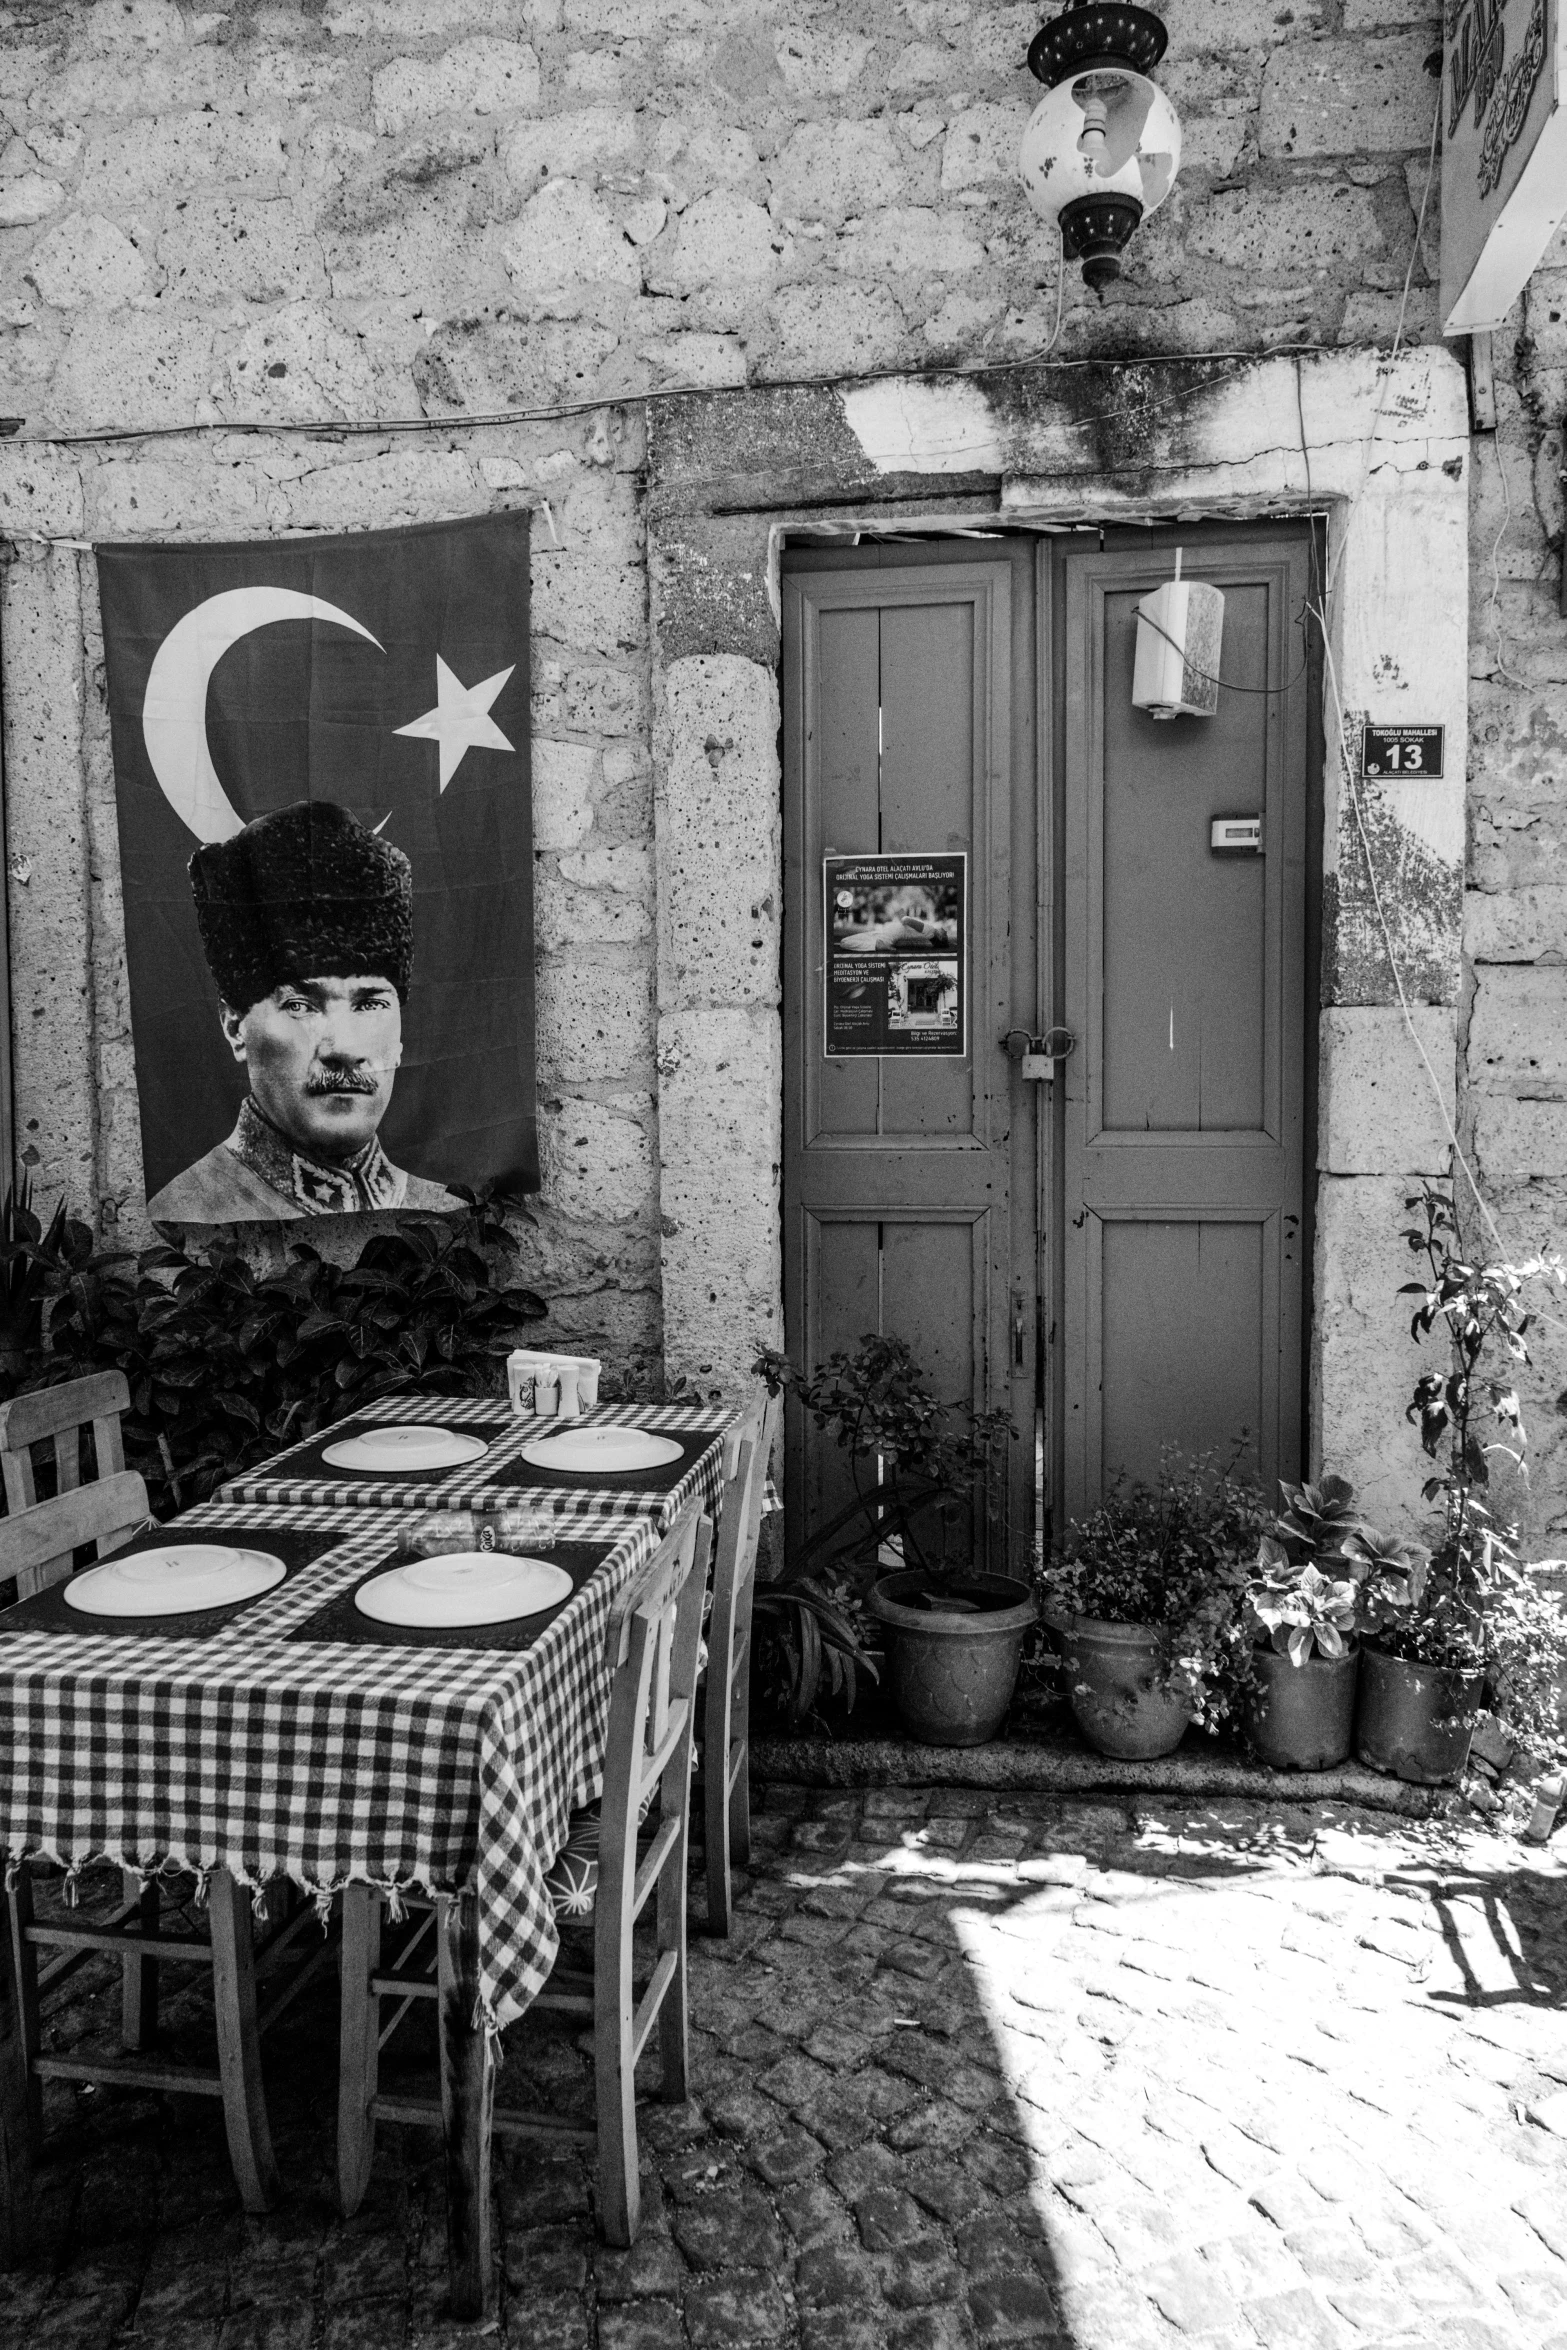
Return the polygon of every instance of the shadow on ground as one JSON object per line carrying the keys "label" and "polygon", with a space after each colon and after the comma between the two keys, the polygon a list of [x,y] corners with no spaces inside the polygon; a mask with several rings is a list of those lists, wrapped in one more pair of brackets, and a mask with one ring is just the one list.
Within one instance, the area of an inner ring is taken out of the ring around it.
{"label": "shadow on ground", "polygon": [[[1237,1804],[1209,1811],[961,1791],[772,1789],[757,1819],[754,1863],[728,1943],[692,1939],[693,2103],[643,2109],[644,2228],[633,2252],[612,2255],[596,2239],[592,2161],[511,2146],[496,2165],[504,2281],[490,2332],[446,2320],[440,2152],[430,2132],[384,2129],[367,2204],[345,2225],[330,2201],[336,2022],[332,1984],[302,1999],[269,2042],[268,2083],[287,2200],[264,2222],[237,2213],[215,2105],[51,2089],[38,2259],[0,2284],[0,2350],[86,2350],[122,2340],[141,2350],[318,2350],[503,2339],[535,2350],[942,2349],[1032,2341],[1107,2350],[1164,2344],[1567,2350],[1567,2115],[1566,1884],[1553,1856],[1315,1807]],[[542,2016],[510,2033],[502,2094],[587,2113],[592,2073],[578,2034]],[[113,2021],[118,1983],[85,1969],[53,2027],[62,2040]]]}

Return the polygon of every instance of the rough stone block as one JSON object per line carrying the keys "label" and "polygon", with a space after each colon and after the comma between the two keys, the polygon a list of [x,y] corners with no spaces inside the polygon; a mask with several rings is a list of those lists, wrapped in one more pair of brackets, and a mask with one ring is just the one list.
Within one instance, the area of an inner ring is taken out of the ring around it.
{"label": "rough stone block", "polygon": [[386,40],[400,43],[449,38],[453,30],[462,29],[508,37],[524,33],[537,18],[525,0],[328,0],[324,27],[331,36],[346,40]]}
{"label": "rough stone block", "polygon": [[764,375],[850,375],[892,364],[904,344],[908,328],[902,311],[887,287],[860,283],[788,286],[777,295],[767,310],[774,339],[759,371]]}
{"label": "rough stone block", "polygon": [[[1318,1167],[1335,1175],[1445,1173],[1450,1157],[1449,1134],[1428,1072],[1398,1006],[1328,1009],[1321,1016],[1321,1074]],[[1447,1121],[1454,1117],[1456,1018],[1452,1008],[1415,1006],[1412,1013],[1420,1043],[1441,1086]]]}
{"label": "rough stone block", "polygon": [[1515,1181],[1539,1176],[1555,1178],[1567,1167],[1567,1099],[1520,1099],[1480,1092],[1473,1097],[1474,1153],[1483,1182],[1505,1179]]}
{"label": "rough stone block", "polygon": [[653,292],[684,296],[709,287],[758,287],[770,281],[777,266],[773,225],[763,208],[750,200],[716,192],[698,198],[678,220],[672,240],[666,235],[647,255],[647,283]]}
{"label": "rough stone block", "polygon": [[1383,1530],[1413,1532],[1424,1520],[1419,1491],[1428,1467],[1414,1431],[1402,1416],[1416,1379],[1429,1364],[1410,1342],[1407,1302],[1396,1294],[1409,1275],[1409,1253],[1400,1235],[1406,1221],[1404,1180],[1392,1176],[1322,1177],[1318,1187],[1314,1299],[1320,1354],[1315,1373],[1311,1417],[1320,1447],[1319,1468],[1348,1476],[1361,1493],[1369,1515]]}
{"label": "rough stone block", "polygon": [[251,201],[225,195],[193,198],[185,204],[158,242],[158,261],[164,274],[166,298],[215,304],[237,299],[266,303],[300,301],[327,290],[319,244],[294,201]]}
{"label": "rough stone block", "polygon": [[76,316],[47,396],[47,416],[56,429],[94,428],[108,415],[142,426],[178,425],[212,413],[210,398],[213,329],[211,320],[126,311],[102,317],[90,312]]}
{"label": "rough stone block", "polygon": [[966,217],[923,208],[893,208],[857,223],[838,240],[832,253],[836,265],[850,273],[880,279],[897,274],[972,273],[985,268],[985,251]]}
{"label": "rough stone block", "polygon": [[372,85],[373,117],[378,134],[397,137],[411,127],[446,114],[471,113],[487,115],[530,110],[538,105],[540,94],[539,62],[532,45],[481,36],[455,45],[436,58],[398,58],[376,72]]}
{"label": "rough stone block", "polygon": [[1475,963],[1530,963],[1549,953],[1560,952],[1567,939],[1567,883],[1542,884],[1504,891],[1469,889],[1464,900],[1464,952]]}
{"label": "rough stone block", "polygon": [[997,181],[1016,181],[1020,141],[1033,107],[1027,100],[1005,105],[984,103],[957,113],[948,130],[943,153],[941,180],[942,194],[956,193]]}
{"label": "rough stone block", "polygon": [[544,1200],[564,1215],[580,1220],[619,1223],[652,1213],[654,1198],[653,1150],[647,1123],[652,1117],[652,1100],[644,1094],[615,1094],[602,1101],[541,1099],[539,1115],[541,1186]]}
{"label": "rough stone block", "polygon": [[27,173],[0,182],[0,229],[31,226],[49,217],[64,201],[65,190],[58,182],[36,173]]}
{"label": "rough stone block", "polygon": [[88,481],[89,526],[94,537],[117,540],[149,535],[210,537],[216,533],[262,534],[266,523],[265,483],[253,470],[227,466],[198,469],[171,459],[134,461],[94,469]]}
{"label": "rough stone block", "polygon": [[59,222],[41,241],[30,256],[24,274],[47,306],[67,310],[89,305],[104,311],[141,299],[149,284],[148,264],[135,244],[113,223],[97,214],[74,214]]}
{"label": "rough stone block", "polygon": [[620,164],[636,153],[639,142],[638,118],[626,108],[598,106],[561,113],[517,128],[506,146],[503,157],[509,177],[527,193],[532,193],[544,179],[553,177],[590,178],[594,170],[606,164]]}
{"label": "rough stone block", "polygon": [[1386,37],[1293,42],[1274,51],[1264,74],[1259,140],[1263,158],[1425,150],[1429,144],[1439,85],[1424,67],[1432,45],[1425,30]]}
{"label": "rough stone block", "polygon": [[805,23],[789,25],[775,34],[774,51],[777,69],[788,91],[807,97],[843,96],[863,72],[874,44],[871,39],[857,33],[832,29],[831,25]]}
{"label": "rough stone block", "polygon": [[1171,58],[1184,57],[1187,53],[1230,52],[1236,49],[1272,48],[1294,37],[1311,34],[1321,28],[1326,12],[1323,0],[1170,0],[1161,10],[1169,24]]}
{"label": "rough stone block", "polygon": [[659,1002],[665,1012],[705,1005],[774,1003],[778,1000],[780,916],[777,875],[780,844],[777,687],[771,671],[730,655],[676,659],[666,670],[656,845],[659,886]]}
{"label": "rough stone block", "polygon": [[1511,1095],[1519,1100],[1567,1101],[1567,966],[1561,965],[1485,965],[1478,968],[1468,1043],[1468,1067],[1471,1084],[1478,1090]]}
{"label": "rough stone block", "polygon": [[253,417],[271,420],[339,414],[346,416],[367,413],[375,404],[377,376],[365,335],[338,324],[323,308],[305,304],[271,313],[251,325],[229,353],[226,367],[227,411],[238,419]]}
{"label": "rough stone block", "polygon": [[123,210],[153,199],[164,200],[186,189],[213,182],[255,193],[280,193],[286,165],[280,127],[267,120],[199,112],[156,115],[136,123],[133,136],[119,123],[94,132],[88,142],[76,200],[83,209]]}
{"label": "rough stone block", "polygon": [[1419,25],[1430,43],[1440,40],[1442,28],[1441,11],[1428,0],[1345,0],[1344,29],[1346,33],[1381,30],[1385,28]]}
{"label": "rough stone block", "polygon": [[1191,252],[1247,272],[1290,275],[1307,270],[1319,273],[1355,257],[1386,250],[1370,192],[1343,181],[1279,189],[1253,188],[1224,191],[1189,209],[1185,239]]}
{"label": "rough stone block", "polygon": [[895,204],[905,182],[906,160],[889,125],[884,120],[806,122],[791,135],[771,168],[773,206],[781,218],[835,223],[848,216]]}
{"label": "rough stone block", "polygon": [[538,553],[535,557],[532,615],[535,632],[581,649],[607,653],[644,644],[646,637],[646,585],[640,569],[612,567],[584,556]]}
{"label": "rough stone block", "polygon": [[575,1087],[634,1079],[650,1082],[653,1041],[652,971],[648,962],[624,965],[579,955],[543,960],[538,969],[536,1007],[540,1087]]}
{"label": "rough stone block", "polygon": [[641,291],[642,273],[640,259],[602,198],[584,184],[573,179],[549,179],[527,205],[501,247],[505,264],[519,294],[539,308],[560,312],[581,306],[570,298],[583,283],[629,294]]}
{"label": "rough stone block", "polygon": [[34,442],[14,439],[0,442],[0,535],[80,535],[85,525],[80,465],[74,454]]}
{"label": "rough stone block", "polygon": [[757,1010],[683,1011],[659,1020],[662,1265],[666,1369],[689,1377],[704,1392],[742,1393],[758,1346],[777,1344],[781,1266],[779,1234],[781,1032],[776,1012]]}
{"label": "rough stone block", "polygon": [[573,849],[584,840],[592,827],[593,817],[590,795],[597,768],[597,750],[589,744],[536,740],[532,749],[534,846],[541,851]]}
{"label": "rough stone block", "polygon": [[366,458],[347,458],[317,466],[288,485],[282,512],[295,527],[348,530],[457,517],[483,509],[486,503],[469,460],[455,451],[430,452],[399,446],[392,453]]}
{"label": "rough stone block", "polygon": [[769,592],[766,549],[750,518],[690,518],[677,527],[662,526],[651,541],[651,592],[659,652],[664,663],[692,654],[741,654],[770,668],[777,666],[779,634]]}

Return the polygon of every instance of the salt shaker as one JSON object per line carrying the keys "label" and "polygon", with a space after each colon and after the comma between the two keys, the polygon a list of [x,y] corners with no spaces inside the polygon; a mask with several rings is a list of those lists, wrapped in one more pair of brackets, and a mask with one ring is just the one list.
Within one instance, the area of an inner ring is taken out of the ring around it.
{"label": "salt shaker", "polygon": [[557,1368],[558,1388],[558,1412],[560,1417],[574,1419],[580,1415],[581,1408],[578,1389],[578,1371],[575,1363],[569,1359],[562,1359]]}

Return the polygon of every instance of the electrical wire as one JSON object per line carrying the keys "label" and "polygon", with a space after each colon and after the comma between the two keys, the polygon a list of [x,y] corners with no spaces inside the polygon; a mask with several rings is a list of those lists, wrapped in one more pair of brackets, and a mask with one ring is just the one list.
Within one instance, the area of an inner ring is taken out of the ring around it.
{"label": "electrical wire", "polygon": [[[332,439],[383,435],[456,433],[562,421],[607,410],[646,408],[695,397],[718,402],[798,391],[852,390],[881,381],[964,381],[1044,366],[1054,371],[1130,370],[1195,364],[1191,352],[1164,352],[1125,356],[1050,357],[1060,330],[1064,272],[1058,280],[1058,321],[1049,343],[1026,354],[965,365],[889,366],[868,371],[758,380],[732,385],[679,384],[598,394],[534,407],[468,415],[343,418],[188,420],[170,424],[114,427],[78,432],[11,435],[27,446],[62,448],[209,436],[300,436]],[[1269,354],[1252,348],[1198,354],[1197,365],[1233,362],[1232,373]],[[1143,415],[1150,403],[1131,408],[1109,410],[1062,420],[1062,424],[1084,430],[1126,414]],[[1314,342],[1289,345],[1289,349],[1308,353],[1333,351],[1337,346]]]}
{"label": "electrical wire", "polygon": [[[1387,384],[1383,385],[1363,450],[1360,479],[1325,580],[1321,582],[1316,615],[1322,639],[1327,686],[1331,699],[1340,770],[1347,788],[1372,901],[1402,1017],[1431,1086],[1455,1166],[1461,1170],[1497,1250],[1505,1248],[1499,1229],[1461,1144],[1441,1081],[1416,1026],[1386,909],[1361,794],[1358,765],[1348,733],[1333,651],[1331,617],[1338,576],[1354,519],[1363,501],[1372,452],[1384,412]],[[1387,370],[1389,380],[1401,346],[1412,277],[1434,177],[1441,110],[1440,96],[1434,111],[1425,182]],[[1300,367],[1296,362],[1297,407],[1308,494],[1311,499],[1310,458]]]}

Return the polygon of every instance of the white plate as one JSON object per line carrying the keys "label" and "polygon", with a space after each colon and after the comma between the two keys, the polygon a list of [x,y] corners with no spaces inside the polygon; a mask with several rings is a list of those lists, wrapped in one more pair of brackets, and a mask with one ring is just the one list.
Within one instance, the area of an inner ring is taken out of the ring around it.
{"label": "white plate", "polygon": [[414,1628],[454,1628],[499,1623],[537,1614],[570,1596],[573,1586],[569,1573],[549,1561],[492,1551],[452,1553],[407,1563],[372,1578],[355,1593],[356,1609],[375,1622]]}
{"label": "white plate", "polygon": [[575,1428],[523,1445],[519,1457],[530,1465],[559,1472],[598,1475],[622,1473],[663,1466],[682,1459],[683,1447],[669,1438],[636,1428],[610,1425]]}
{"label": "white plate", "polygon": [[193,1613],[252,1599],[275,1587],[287,1575],[283,1560],[265,1552],[212,1544],[192,1544],[140,1550],[115,1556],[69,1579],[62,1588],[65,1603],[84,1614],[108,1617],[150,1617]]}
{"label": "white plate", "polygon": [[409,1472],[451,1468],[477,1460],[491,1448],[485,1439],[451,1428],[437,1425],[407,1424],[372,1428],[325,1448],[323,1462],[334,1467],[387,1472]]}

